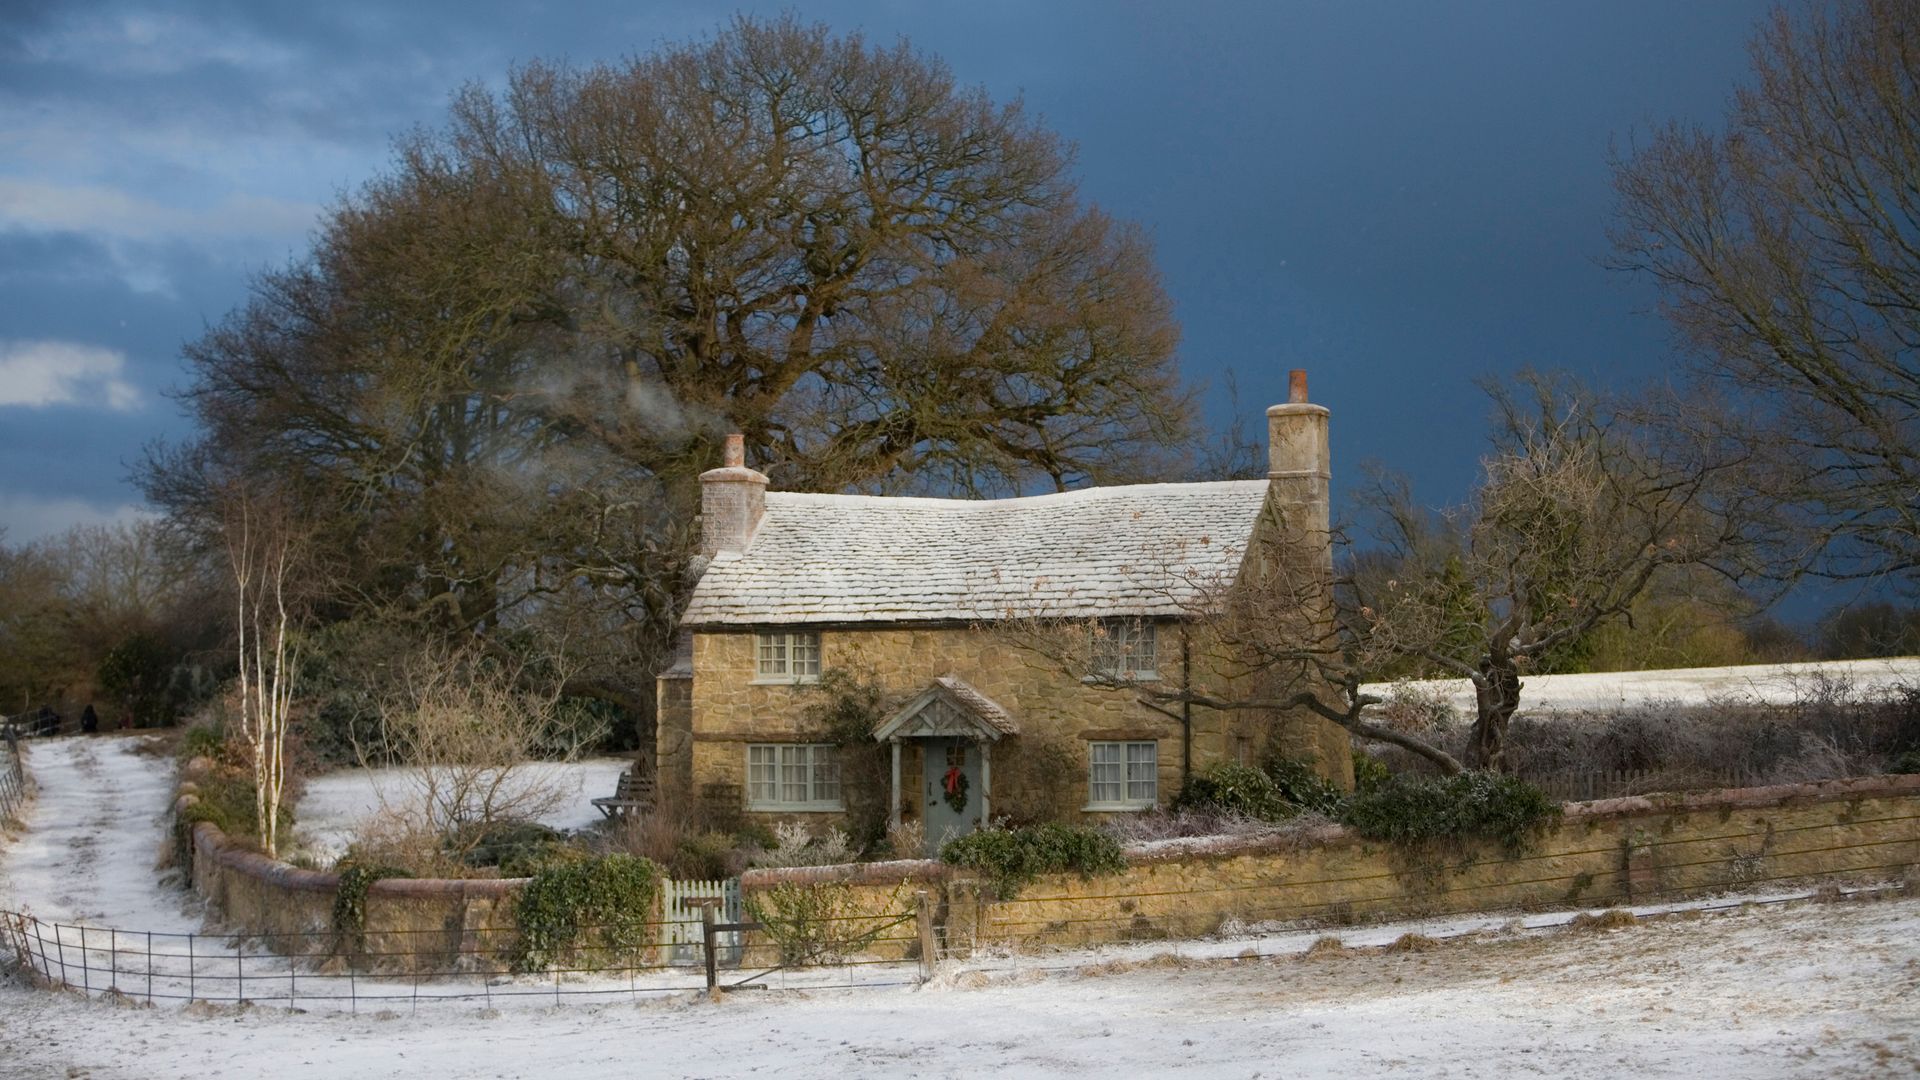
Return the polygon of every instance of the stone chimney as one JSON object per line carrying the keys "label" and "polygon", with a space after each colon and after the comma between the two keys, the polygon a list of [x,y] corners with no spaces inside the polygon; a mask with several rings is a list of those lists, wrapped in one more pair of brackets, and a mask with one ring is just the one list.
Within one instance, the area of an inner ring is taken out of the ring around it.
{"label": "stone chimney", "polygon": [[[1308,400],[1306,371],[1290,371],[1288,403],[1271,406],[1267,411],[1269,434],[1269,466],[1270,496],[1296,535],[1326,545],[1329,539],[1330,500],[1329,410]],[[1331,553],[1328,547],[1327,560],[1330,566]]]}
{"label": "stone chimney", "polygon": [[[1267,498],[1274,530],[1263,545],[1286,586],[1274,616],[1304,642],[1329,642],[1335,627],[1330,497],[1329,410],[1308,400],[1306,372],[1292,370],[1289,381],[1289,401],[1267,409],[1269,432],[1269,488]],[[1350,740],[1346,730],[1297,708],[1280,717],[1272,736],[1284,756],[1314,762],[1321,774],[1346,789],[1353,785]]]}
{"label": "stone chimney", "polygon": [[725,437],[723,466],[701,473],[702,498],[700,554],[709,559],[722,552],[745,552],[763,516],[768,477],[744,465],[744,439],[739,432]]}

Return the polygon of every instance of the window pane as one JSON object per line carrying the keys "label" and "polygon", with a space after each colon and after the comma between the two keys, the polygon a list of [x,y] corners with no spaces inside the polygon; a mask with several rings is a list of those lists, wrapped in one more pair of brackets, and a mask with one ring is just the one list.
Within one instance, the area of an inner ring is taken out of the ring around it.
{"label": "window pane", "polygon": [[785,634],[757,634],[758,656],[757,672],[761,675],[783,675],[788,673],[787,648],[787,639]]}
{"label": "window pane", "polygon": [[771,746],[750,746],[748,750],[748,767],[749,799],[755,803],[771,803],[777,800],[775,748]]}
{"label": "window pane", "polygon": [[787,745],[780,747],[780,802],[794,804],[808,802],[808,787],[809,773],[806,746]]}
{"label": "window pane", "polygon": [[819,637],[817,633],[792,634],[790,641],[791,671],[797,677],[816,676],[820,673]]}
{"label": "window pane", "polygon": [[1153,673],[1156,669],[1155,644],[1156,646],[1155,627],[1149,623],[1136,623],[1131,627],[1127,663],[1129,673],[1136,674]]}
{"label": "window pane", "polygon": [[839,800],[839,764],[833,747],[824,745],[812,746],[812,769],[813,787],[812,800],[820,802],[831,802]]}
{"label": "window pane", "polygon": [[1152,802],[1157,800],[1157,743],[1149,742],[1127,743],[1127,799],[1131,802]]}
{"label": "window pane", "polygon": [[1123,801],[1125,790],[1124,744],[1108,742],[1095,742],[1090,745],[1091,772],[1090,785],[1090,801],[1096,804],[1115,803]]}

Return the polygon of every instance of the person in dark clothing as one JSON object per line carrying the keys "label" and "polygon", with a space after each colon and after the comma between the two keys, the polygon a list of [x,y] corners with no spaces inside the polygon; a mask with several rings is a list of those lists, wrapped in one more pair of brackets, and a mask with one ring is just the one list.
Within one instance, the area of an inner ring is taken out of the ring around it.
{"label": "person in dark clothing", "polygon": [[81,731],[85,734],[97,733],[99,726],[99,719],[93,704],[89,703],[85,707],[81,716]]}
{"label": "person in dark clothing", "polygon": [[57,733],[61,717],[48,705],[42,704],[36,716],[34,726],[34,733],[40,735],[51,735]]}

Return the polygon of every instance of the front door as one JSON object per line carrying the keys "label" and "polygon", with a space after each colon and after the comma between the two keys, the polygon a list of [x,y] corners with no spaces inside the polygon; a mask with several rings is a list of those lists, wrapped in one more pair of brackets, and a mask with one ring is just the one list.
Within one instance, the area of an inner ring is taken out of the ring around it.
{"label": "front door", "polygon": [[985,794],[981,789],[981,759],[979,746],[973,740],[957,738],[928,738],[923,741],[923,794],[926,850],[930,857],[936,856],[945,841],[981,828]]}

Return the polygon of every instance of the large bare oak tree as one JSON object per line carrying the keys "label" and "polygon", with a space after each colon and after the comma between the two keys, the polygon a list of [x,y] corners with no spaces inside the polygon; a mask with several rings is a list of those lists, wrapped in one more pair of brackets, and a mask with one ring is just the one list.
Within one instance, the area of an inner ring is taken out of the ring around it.
{"label": "large bare oak tree", "polygon": [[618,66],[525,65],[498,94],[477,86],[459,93],[443,126],[401,139],[389,170],[327,216],[308,258],[259,278],[253,299],[187,348],[194,379],[183,396],[203,429],[199,442],[155,454],[146,473],[149,496],[183,520],[218,527],[206,477],[263,474],[302,498],[325,543],[357,568],[340,610],[395,613],[445,634],[503,638],[536,618],[567,629],[588,653],[578,687],[646,711],[650,668],[672,630],[702,469],[715,466],[723,433],[744,431],[752,461],[786,489],[993,492],[1135,478],[1161,469],[1186,437],[1191,411],[1176,369],[1177,328],[1142,234],[1077,197],[1069,148],[1021,109],[960,85],[941,63],[902,44],[884,47],[792,20],[739,19],[709,40],[674,46]]}

